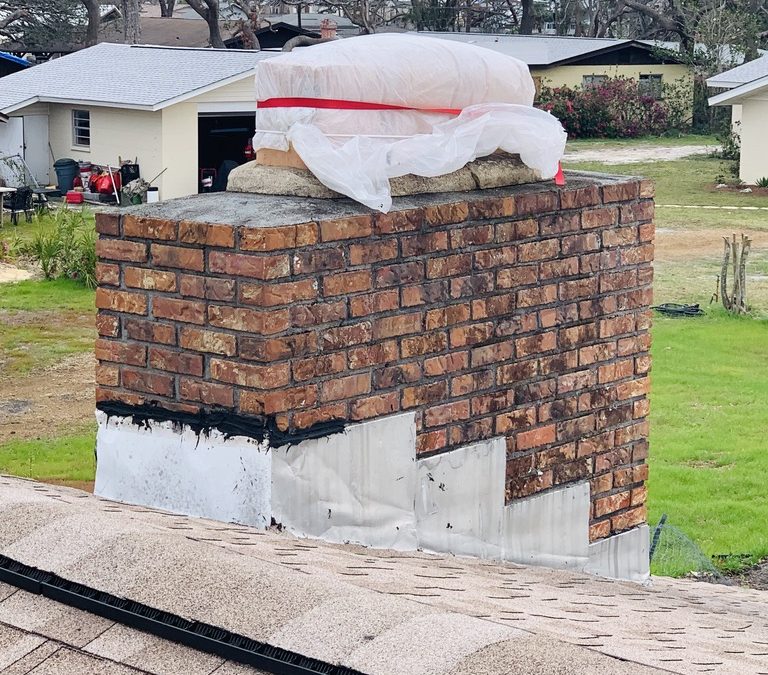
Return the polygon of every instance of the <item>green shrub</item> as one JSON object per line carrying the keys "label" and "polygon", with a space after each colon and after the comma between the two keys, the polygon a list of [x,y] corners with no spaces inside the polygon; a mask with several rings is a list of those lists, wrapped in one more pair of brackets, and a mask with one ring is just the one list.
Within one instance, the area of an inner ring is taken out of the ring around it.
{"label": "green shrub", "polygon": [[764,188],[768,188],[768,177],[763,177],[759,178],[755,183],[756,187]]}
{"label": "green shrub", "polygon": [[63,278],[75,279],[91,289],[96,285],[95,271],[96,267],[96,242],[97,238],[92,222],[86,218],[84,211],[75,211],[62,208],[56,211],[51,226],[40,228],[29,242],[18,244],[20,253],[29,256],[39,263],[46,279]]}

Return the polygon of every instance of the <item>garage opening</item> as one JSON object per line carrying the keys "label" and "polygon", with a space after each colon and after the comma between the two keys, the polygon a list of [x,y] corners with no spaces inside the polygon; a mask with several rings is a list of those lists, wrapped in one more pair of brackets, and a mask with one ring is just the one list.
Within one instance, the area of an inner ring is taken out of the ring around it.
{"label": "garage opening", "polygon": [[255,125],[255,113],[245,114],[217,114],[199,115],[198,124],[198,191],[204,192],[225,190],[228,174],[235,167],[249,160],[246,156],[246,147],[254,135]]}

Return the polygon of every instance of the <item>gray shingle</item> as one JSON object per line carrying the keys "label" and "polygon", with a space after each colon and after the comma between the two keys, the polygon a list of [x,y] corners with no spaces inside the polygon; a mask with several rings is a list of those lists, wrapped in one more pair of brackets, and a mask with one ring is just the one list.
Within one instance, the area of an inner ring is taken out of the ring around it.
{"label": "gray shingle", "polygon": [[707,79],[707,86],[714,88],[734,88],[768,75],[768,54],[761,57],[743,64],[737,67],[714,76]]}
{"label": "gray shingle", "polygon": [[0,111],[9,111],[28,101],[73,101],[122,107],[158,108],[169,101],[234,77],[249,73],[261,59],[272,57],[275,53],[240,50],[225,50],[177,48],[103,43],[5,77],[0,88]]}

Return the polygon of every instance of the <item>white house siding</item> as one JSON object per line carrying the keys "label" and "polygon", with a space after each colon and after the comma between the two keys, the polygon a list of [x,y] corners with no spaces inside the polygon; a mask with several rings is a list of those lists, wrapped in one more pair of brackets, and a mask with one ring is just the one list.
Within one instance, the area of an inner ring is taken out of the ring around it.
{"label": "white house siding", "polygon": [[741,141],[740,177],[746,184],[755,184],[758,179],[768,176],[768,136],[765,131],[765,125],[768,118],[768,98],[764,99],[756,97],[742,100]]}
{"label": "white house siding", "polygon": [[[78,161],[88,161],[101,166],[111,165],[116,168],[119,158],[133,160],[138,157],[142,176],[148,181],[163,169],[161,149],[162,125],[160,112],[153,112],[92,106],[78,106],[50,104],[49,127],[51,147],[55,158],[70,157]],[[86,110],[90,111],[90,148],[78,148],[73,145],[72,130],[72,109]],[[159,183],[161,191],[164,187]]]}
{"label": "white house siding", "polygon": [[161,148],[165,172],[159,185],[161,199],[169,199],[198,193],[198,145],[197,104],[189,102],[184,102],[165,108],[157,115],[162,115],[162,136]]}
{"label": "white house siding", "polygon": [[203,113],[221,111],[222,106],[234,104],[232,112],[255,112],[255,81],[253,75],[249,75],[237,81],[205,93],[189,100],[199,104],[199,112]]}

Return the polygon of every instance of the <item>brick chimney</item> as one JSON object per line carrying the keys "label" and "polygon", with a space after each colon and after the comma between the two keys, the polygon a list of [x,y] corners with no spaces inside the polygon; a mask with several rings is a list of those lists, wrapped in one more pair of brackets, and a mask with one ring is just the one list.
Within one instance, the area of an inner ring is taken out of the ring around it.
{"label": "brick chimney", "polygon": [[336,39],[337,23],[330,19],[326,18],[320,22],[320,34],[322,39]]}
{"label": "brick chimney", "polygon": [[653,217],[652,187],[646,180],[573,174],[564,188],[544,183],[473,192],[397,198],[390,214],[375,213],[351,201],[227,193],[203,195],[97,215],[99,265],[97,369],[99,419],[97,493],[115,499],[259,526],[276,522],[299,535],[408,550],[416,548],[578,569],[638,580],[647,577],[646,477]]}

